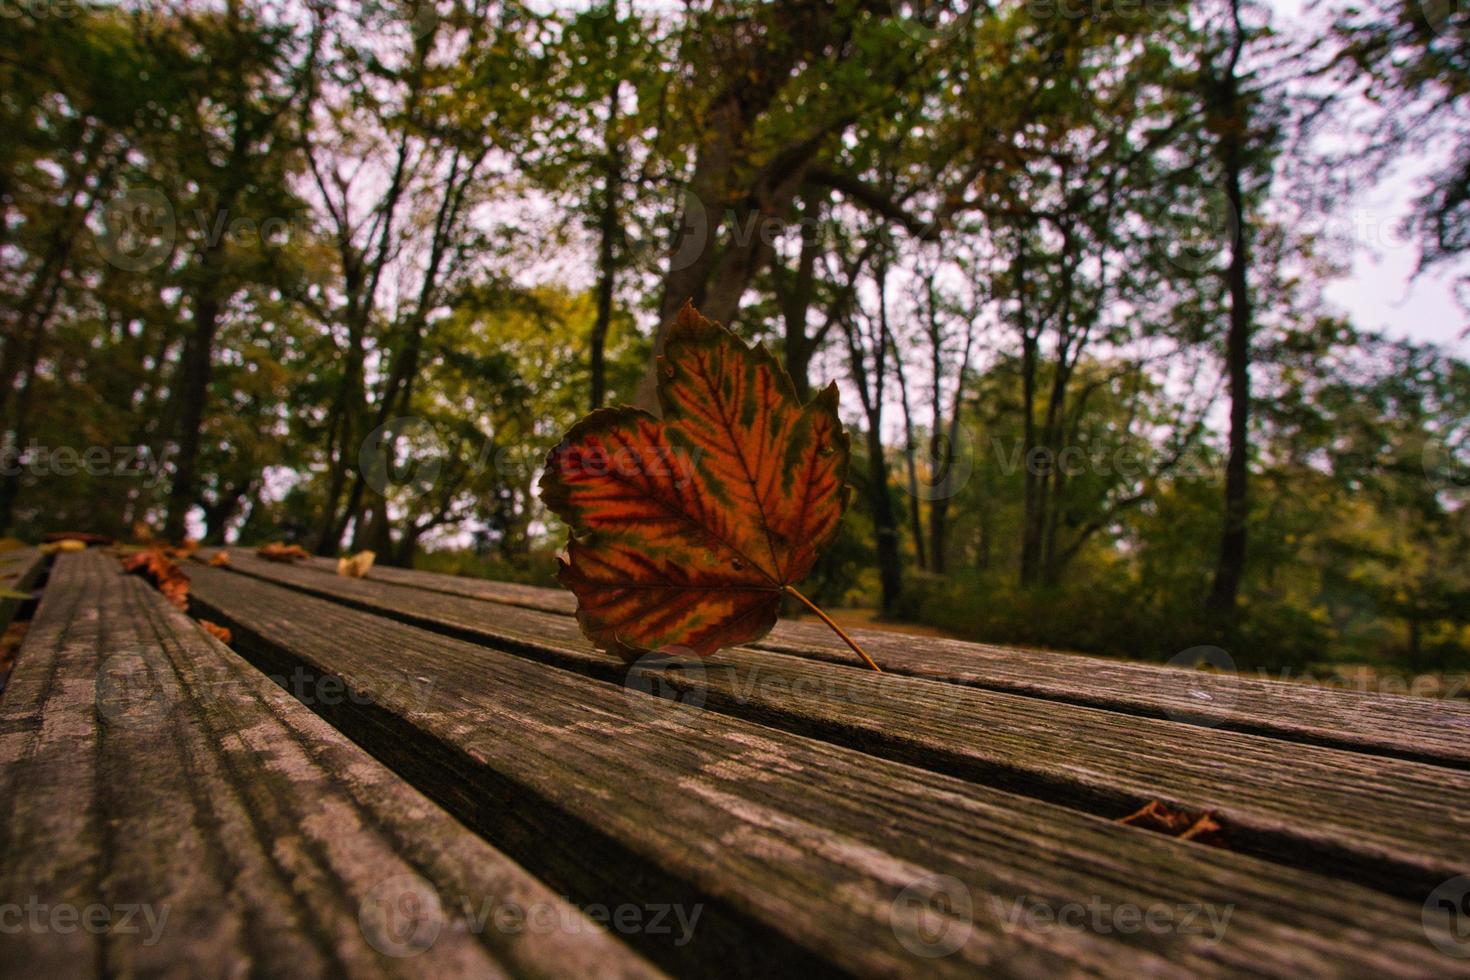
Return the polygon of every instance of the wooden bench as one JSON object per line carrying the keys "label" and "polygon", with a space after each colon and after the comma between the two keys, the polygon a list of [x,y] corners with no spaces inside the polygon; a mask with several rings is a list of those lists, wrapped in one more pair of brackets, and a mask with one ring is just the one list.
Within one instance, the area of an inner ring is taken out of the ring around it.
{"label": "wooden bench", "polygon": [[[155,972],[179,962],[213,974],[242,963],[255,972],[624,975],[664,970],[676,975],[1434,975],[1470,974],[1470,903],[1463,902],[1470,822],[1470,704],[1356,693],[867,631],[862,639],[890,673],[874,676],[808,623],[783,624],[762,643],[694,663],[650,657],[630,670],[588,646],[563,592],[381,568],[362,580],[338,576],[329,562],[271,563],[235,549],[226,568],[191,563],[191,611],[232,629],[232,653],[101,554],[59,558],[0,711],[0,784],[6,841],[0,905],[24,894],[52,904],[174,907],[154,946],[111,932],[6,936],[0,972]],[[1149,801],[1217,819],[1223,848],[1116,822]],[[488,904],[556,909],[554,931],[484,929],[460,910]]]}
{"label": "wooden bench", "polygon": [[[0,975],[47,977],[95,975],[257,976],[396,975],[410,954],[417,970],[472,976],[587,974],[646,978],[659,972],[338,732],[103,554],[59,555],[0,710],[0,931]],[[336,693],[319,687],[314,696],[329,701]]]}

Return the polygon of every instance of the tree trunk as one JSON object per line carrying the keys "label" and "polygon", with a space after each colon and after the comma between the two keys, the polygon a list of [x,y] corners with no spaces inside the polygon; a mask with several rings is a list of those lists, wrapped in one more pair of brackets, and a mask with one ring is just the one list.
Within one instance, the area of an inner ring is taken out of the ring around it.
{"label": "tree trunk", "polygon": [[1022,397],[1023,441],[1021,458],[1023,470],[1023,500],[1022,533],[1019,579],[1023,588],[1035,584],[1039,570],[1042,483],[1033,456],[1039,448],[1034,408],[1038,363],[1038,338],[1031,330],[1025,293],[1026,251],[1022,243],[1017,258],[1018,321],[1022,337]]}
{"label": "tree trunk", "polygon": [[223,489],[218,499],[204,508],[205,533],[203,539],[204,545],[221,545],[225,543],[225,534],[229,522],[237,513],[241,500],[251,490],[251,483],[247,482],[236,486]]}
{"label": "tree trunk", "polygon": [[[896,373],[900,391],[905,431],[905,454],[910,526],[915,546],[916,566],[922,570],[928,570],[930,566],[926,552],[926,543],[923,531],[916,457],[917,446],[907,383],[901,366]],[[899,361],[896,343],[892,347],[895,361]]]}
{"label": "tree trunk", "polygon": [[1231,225],[1231,251],[1227,276],[1230,306],[1226,353],[1230,403],[1230,418],[1222,538],[1208,609],[1217,614],[1227,616],[1235,611],[1246,558],[1248,509],[1248,433],[1250,414],[1249,368],[1252,312],[1247,277],[1249,258],[1245,229],[1242,181],[1246,114],[1240,100],[1237,64],[1244,41],[1238,1],[1232,3],[1235,34],[1233,51],[1221,87],[1220,110],[1223,120],[1221,147]]}
{"label": "tree trunk", "polygon": [[186,532],[186,518],[195,500],[198,459],[212,370],[212,356],[220,309],[217,299],[209,289],[197,303],[195,314],[195,327],[185,351],[180,392],[179,442],[163,537],[170,542],[182,541]]}
{"label": "tree trunk", "polygon": [[622,81],[614,81],[608,101],[608,119],[606,125],[606,143],[604,199],[599,222],[599,277],[596,299],[596,315],[589,339],[590,407],[595,410],[604,404],[606,388],[605,347],[611,320],[617,270],[616,240],[619,233],[619,202],[622,180],[622,150],[615,135]]}
{"label": "tree trunk", "polygon": [[873,339],[873,369],[870,374],[866,364],[864,346],[859,340],[857,328],[844,314],[843,325],[853,377],[859,392],[867,423],[865,438],[869,458],[867,489],[875,528],[875,546],[881,586],[881,612],[886,616],[896,609],[902,590],[901,557],[899,549],[897,524],[888,490],[888,468],[881,441],[884,385],[886,377],[887,330],[886,313],[886,264],[880,261],[874,277],[877,282],[880,324]]}
{"label": "tree trunk", "polygon": [[[1251,315],[1246,276],[1247,261],[1246,246],[1238,221],[1228,273],[1231,308],[1226,350],[1230,400],[1230,423],[1224,504],[1224,524],[1217,567],[1209,602],[1212,611],[1223,613],[1234,611],[1243,574],[1246,551],[1248,511],[1248,434],[1250,407],[1249,379]],[[1239,168],[1227,174],[1227,191],[1232,207],[1238,207],[1241,197]]]}
{"label": "tree trunk", "polygon": [[947,570],[947,518],[951,495],[959,489],[952,482],[963,401],[964,386],[974,340],[973,324],[967,323],[964,349],[956,375],[954,396],[946,427],[940,424],[945,415],[943,411],[942,382],[944,371],[943,340],[933,279],[932,275],[927,282],[926,294],[928,301],[932,388],[931,401],[932,428],[929,443],[931,468],[929,503],[929,569],[936,574],[945,574]]}
{"label": "tree trunk", "polygon": [[867,444],[869,457],[868,474],[868,487],[876,535],[876,548],[881,590],[881,612],[886,615],[894,612],[902,592],[901,558],[899,547],[897,525],[888,488],[888,468],[878,428],[870,423],[867,435]]}
{"label": "tree trunk", "polygon": [[348,475],[355,429],[354,423],[361,408],[361,380],[363,356],[364,329],[349,310],[348,351],[344,363],[343,379],[332,407],[328,455],[331,465],[322,520],[314,550],[321,555],[334,556],[340,548],[343,531],[352,515],[352,504],[339,514],[338,508]]}
{"label": "tree trunk", "polygon": [[821,241],[818,227],[821,211],[821,200],[814,195],[804,197],[802,231],[802,245],[795,271],[790,274],[790,283],[784,281],[788,273],[778,265],[772,265],[772,280],[783,323],[783,360],[798,398],[805,403],[811,396],[810,363],[820,338],[807,335],[808,318],[815,292],[815,265],[821,251]]}

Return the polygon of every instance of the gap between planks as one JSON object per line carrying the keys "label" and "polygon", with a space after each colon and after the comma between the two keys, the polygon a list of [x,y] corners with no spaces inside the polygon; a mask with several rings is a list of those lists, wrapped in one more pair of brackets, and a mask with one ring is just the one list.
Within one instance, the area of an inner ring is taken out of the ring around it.
{"label": "gap between planks", "polygon": [[[608,686],[489,648],[450,639],[290,590],[220,571],[199,575],[193,597],[236,630],[237,646],[272,668],[285,663],[377,694],[317,709],[523,862],[573,889],[626,889],[685,882],[727,912],[720,920],[738,940],[781,939],[845,970],[875,974],[915,968],[894,946],[893,901],[937,873],[960,881],[975,898],[973,937],[952,956],[922,964],[937,974],[970,975],[976,968],[1022,975],[1061,968],[1111,974],[1260,971],[1363,973],[1466,969],[1429,951],[1414,906],[1362,888],[1229,852],[1199,847],[710,712],[693,712],[653,698],[608,698]],[[1001,916],[1005,897],[1063,902],[1091,896],[1110,902],[1225,902],[1236,912],[1225,941],[1201,945],[1198,938],[1019,928]],[[421,674],[433,683],[417,692],[402,687],[403,672]],[[744,934],[753,918],[767,935]]]}
{"label": "gap between planks", "polygon": [[1214,811],[1226,826],[1232,848],[1420,901],[1431,889],[1466,869],[1462,846],[1470,831],[1470,775],[1406,761],[1307,746],[913,678],[873,677],[769,652],[735,649],[691,665],[647,661],[632,676],[621,662],[594,651],[568,618],[504,606],[493,622],[481,615],[487,607],[477,601],[363,579],[323,577],[305,569],[244,558],[230,571],[291,587],[356,609],[533,659],[595,678],[853,748],[863,752],[1101,815],[1117,817],[1152,799],[1197,812]]}
{"label": "gap between planks", "polygon": [[[877,657],[886,672],[1053,701],[1332,748],[1470,770],[1470,702],[1322,688],[1312,685],[1085,656],[857,629],[853,634]],[[374,567],[368,579],[499,604],[569,615],[575,610],[575,597],[561,590],[388,567]],[[817,624],[785,621],[752,647],[853,668],[849,651]],[[314,557],[297,567],[335,576],[335,564]]]}
{"label": "gap between planks", "polygon": [[[554,976],[560,971],[652,980],[660,973],[335,730],[110,559],[95,553],[59,556],[17,669],[16,682],[0,703],[0,901],[116,910],[147,908],[157,926],[119,931],[22,929],[0,943],[0,975],[193,975],[396,976],[407,962],[417,971],[499,976]],[[549,929],[524,936],[489,927],[473,933],[458,926],[460,897],[558,912]],[[435,934],[406,937],[371,917],[372,907],[415,901]]]}

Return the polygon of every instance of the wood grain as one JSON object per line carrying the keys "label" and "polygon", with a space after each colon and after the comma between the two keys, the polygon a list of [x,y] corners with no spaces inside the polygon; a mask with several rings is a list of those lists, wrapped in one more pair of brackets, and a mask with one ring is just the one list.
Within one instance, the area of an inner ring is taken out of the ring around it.
{"label": "wood grain", "polygon": [[[1470,768],[1470,701],[1343,690],[1244,676],[935,638],[911,636],[876,630],[853,630],[853,634],[888,672],[1197,725],[1460,768]],[[369,579],[521,607],[571,615],[576,599],[562,590],[383,567],[372,569]],[[852,653],[824,626],[811,622],[782,622],[756,647],[855,669]],[[301,565],[319,572],[334,571],[324,560],[314,559]]]}
{"label": "wood grain", "polygon": [[[0,712],[0,906],[18,905],[28,918],[0,942],[0,976],[385,976],[430,975],[551,977],[572,974],[632,978],[659,976],[657,971],[348,740],[102,553],[59,556]],[[544,909],[542,931],[516,930],[513,920],[488,918],[484,928],[468,928],[462,910]],[[113,929],[86,930],[42,912],[37,926],[27,908],[98,910]]]}
{"label": "wood grain", "polygon": [[[680,972],[789,975],[831,971],[887,976],[919,971],[938,976],[1069,974],[1191,976],[1239,973],[1368,975],[1464,972],[1468,964],[1439,955],[1424,938],[1417,905],[1375,891],[1235,853],[1185,843],[1060,807],[738,719],[625,690],[482,645],[455,640],[224,570],[198,569],[193,596],[203,610],[234,628],[237,648],[266,669],[333,678],[371,696],[315,706],[323,715],[548,882],[585,901],[702,902],[707,908],[696,942],[657,954]],[[1218,939],[1180,929],[1153,931],[1013,918],[1008,912],[1026,908],[1230,909],[1228,926]],[[905,910],[950,880],[970,904],[966,916],[923,908],[940,933],[964,918],[963,941],[949,956],[916,956]]]}
{"label": "wood grain", "polygon": [[1106,815],[1120,816],[1153,799],[1196,812],[1213,811],[1227,828],[1232,848],[1421,900],[1438,884],[1470,869],[1463,843],[1470,838],[1470,775],[1463,771],[1192,726],[914,678],[834,670],[831,666],[767,651],[740,649],[725,650],[706,661],[645,662],[631,677],[622,663],[596,651],[568,617],[369,580],[345,578],[242,556],[231,569],[459,638],[483,642],[609,682],[630,683],[653,693],[963,778]]}

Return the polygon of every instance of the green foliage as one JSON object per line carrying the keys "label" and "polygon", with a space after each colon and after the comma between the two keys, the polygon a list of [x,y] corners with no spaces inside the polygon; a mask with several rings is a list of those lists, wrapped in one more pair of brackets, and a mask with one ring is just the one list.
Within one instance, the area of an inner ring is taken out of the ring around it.
{"label": "green foliage", "polygon": [[[1287,95],[1281,46],[1333,59],[1300,85],[1326,119],[1367,80],[1385,111],[1361,160],[1376,168],[1410,145],[1421,122],[1463,143],[1465,18],[1430,4],[1343,9],[1330,38],[1280,39],[1252,9],[1239,100],[1223,98],[1232,6],[1107,5],[1071,18],[1044,4],[999,3],[955,30],[918,25],[893,6],[854,0],[526,6],[454,1],[347,8],[269,0],[82,4],[70,18],[19,10],[0,41],[0,411],[7,467],[0,480],[0,529],[32,538],[48,530],[180,526],[216,542],[295,541],[320,552],[372,546],[381,561],[546,585],[565,530],[533,493],[546,449],[591,403],[637,400],[666,310],[689,297],[724,305],[734,328],[776,350],[803,388],[836,379],[854,439],[853,507],[804,590],[825,606],[873,605],[974,639],[1161,660],[1203,643],[1227,647],[1241,666],[1299,670],[1347,661],[1410,670],[1463,669],[1470,646],[1469,366],[1441,350],[1368,334],[1317,296],[1336,256],[1288,217],[1299,202],[1273,181],[1315,162],[1311,121]],[[1233,224],[1222,210],[1223,146],[1239,144],[1251,255],[1249,542],[1239,608],[1224,619],[1204,613],[1223,529],[1225,262]],[[1427,261],[1447,262],[1464,249],[1464,175],[1457,163],[1436,171],[1416,214]],[[953,425],[963,472],[953,493],[930,496]],[[78,457],[11,463],[32,444]]]}

